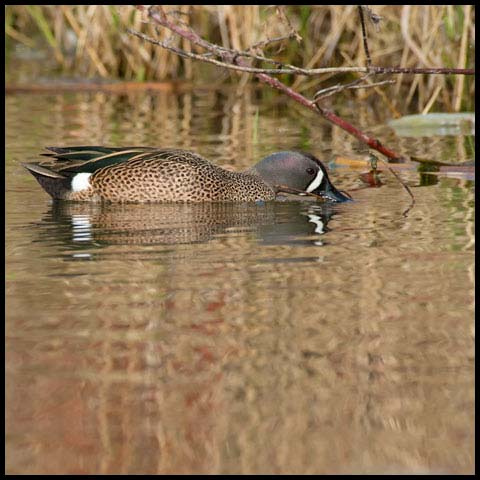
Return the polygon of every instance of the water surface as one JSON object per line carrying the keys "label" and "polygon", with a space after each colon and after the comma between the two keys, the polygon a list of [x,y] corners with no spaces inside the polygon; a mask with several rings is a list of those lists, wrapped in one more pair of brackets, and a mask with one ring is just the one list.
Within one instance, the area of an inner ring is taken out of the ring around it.
{"label": "water surface", "polygon": [[[6,100],[6,472],[23,474],[156,473],[473,473],[474,462],[474,182],[458,176],[399,172],[414,192],[417,204],[404,216],[411,199],[388,171],[381,173],[382,187],[370,189],[363,179],[368,170],[333,161],[336,157],[363,158],[358,146],[344,132],[289,104],[259,103],[253,90],[164,94],[109,95],[102,93],[67,93],[55,95],[7,95]],[[19,161],[36,161],[44,145],[148,145],[193,149],[218,164],[241,171],[272,151],[303,147],[330,165],[332,182],[355,197],[354,203],[327,206],[304,200],[255,204],[157,205],[91,205],[53,203]],[[369,111],[352,113],[346,104],[343,113],[378,135],[401,153],[462,163],[471,160],[471,137],[399,138]]]}

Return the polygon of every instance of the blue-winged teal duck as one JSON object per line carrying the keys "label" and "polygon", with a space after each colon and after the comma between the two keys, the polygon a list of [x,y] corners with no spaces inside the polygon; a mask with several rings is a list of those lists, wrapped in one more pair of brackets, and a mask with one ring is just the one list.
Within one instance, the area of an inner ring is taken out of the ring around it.
{"label": "blue-winged teal duck", "polygon": [[280,186],[299,192],[313,193],[335,202],[348,201],[348,197],[333,186],[322,163],[311,154],[294,151],[286,151],[275,153],[265,158],[250,169],[241,173],[228,171],[213,164],[193,152],[174,149],[160,149],[148,147],[114,148],[91,146],[47,147],[51,153],[42,154],[51,158],[45,162],[23,164],[35,177],[43,188],[55,199],[101,202],[178,202],[231,201],[267,201],[275,199]]}

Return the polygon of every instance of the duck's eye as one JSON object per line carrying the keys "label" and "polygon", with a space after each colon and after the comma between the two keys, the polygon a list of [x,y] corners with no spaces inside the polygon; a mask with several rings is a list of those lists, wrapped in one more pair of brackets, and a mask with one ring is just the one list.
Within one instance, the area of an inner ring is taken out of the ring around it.
{"label": "duck's eye", "polygon": [[306,171],[309,175],[313,175],[315,172],[314,168],[310,168],[312,167],[308,168],[307,167]]}

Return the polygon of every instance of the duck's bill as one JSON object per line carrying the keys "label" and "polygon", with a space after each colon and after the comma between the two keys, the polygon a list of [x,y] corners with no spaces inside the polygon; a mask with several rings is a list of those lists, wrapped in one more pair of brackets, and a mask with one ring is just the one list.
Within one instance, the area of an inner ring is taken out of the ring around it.
{"label": "duck's bill", "polygon": [[334,202],[339,202],[337,203],[343,202],[352,201],[352,198],[346,192],[342,192],[336,189],[333,185],[329,184],[325,189],[321,191],[319,190],[311,192],[326,198]]}

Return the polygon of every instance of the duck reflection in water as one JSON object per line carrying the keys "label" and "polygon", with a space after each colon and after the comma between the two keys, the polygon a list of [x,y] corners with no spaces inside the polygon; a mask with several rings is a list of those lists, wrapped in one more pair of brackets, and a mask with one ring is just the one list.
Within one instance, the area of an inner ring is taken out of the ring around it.
{"label": "duck reflection in water", "polygon": [[[342,213],[338,206],[324,205],[306,201],[288,201],[284,202],[268,202],[264,204],[242,203],[155,204],[104,204],[53,202],[42,223],[49,229],[42,232],[42,237],[60,239],[76,250],[90,250],[111,245],[170,245],[204,243],[219,237],[238,237],[250,233],[257,236],[260,243],[267,245],[323,245],[322,236],[330,230],[326,226],[333,216]],[[56,228],[57,232],[52,232],[52,225]]]}

